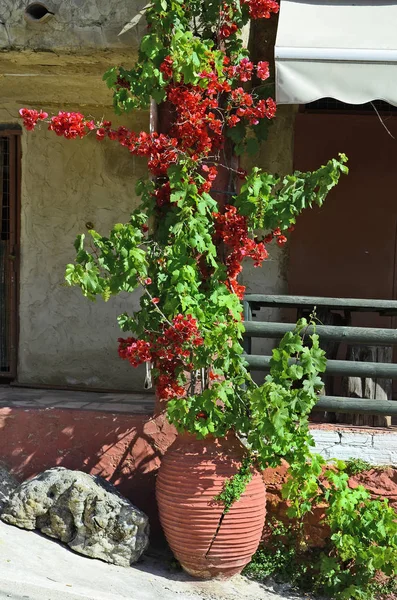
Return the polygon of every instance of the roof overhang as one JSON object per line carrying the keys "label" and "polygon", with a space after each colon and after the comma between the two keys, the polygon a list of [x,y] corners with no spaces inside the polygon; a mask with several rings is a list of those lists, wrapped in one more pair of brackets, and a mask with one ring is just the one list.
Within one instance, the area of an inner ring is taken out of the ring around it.
{"label": "roof overhang", "polygon": [[397,106],[397,0],[301,0],[281,0],[280,15],[275,50],[276,72],[276,101],[281,104],[304,104],[323,98],[329,97],[351,104],[360,104],[379,99]]}

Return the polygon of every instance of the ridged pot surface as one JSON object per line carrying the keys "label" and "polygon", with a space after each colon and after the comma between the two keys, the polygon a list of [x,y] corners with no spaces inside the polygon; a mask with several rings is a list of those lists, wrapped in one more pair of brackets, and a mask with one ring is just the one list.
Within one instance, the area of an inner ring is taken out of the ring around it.
{"label": "ridged pot surface", "polygon": [[197,440],[191,437],[180,436],[165,454],[157,477],[156,492],[159,509],[160,520],[168,542],[175,556],[186,572],[198,578],[230,577],[240,572],[250,560],[259,543],[263,529],[266,509],[265,500],[265,487],[261,475],[255,471],[252,479],[242,496],[221,519],[223,512],[223,505],[214,501],[214,497],[222,491],[225,480],[235,474],[240,466],[243,453],[243,447],[234,436],[220,440],[211,439]]}

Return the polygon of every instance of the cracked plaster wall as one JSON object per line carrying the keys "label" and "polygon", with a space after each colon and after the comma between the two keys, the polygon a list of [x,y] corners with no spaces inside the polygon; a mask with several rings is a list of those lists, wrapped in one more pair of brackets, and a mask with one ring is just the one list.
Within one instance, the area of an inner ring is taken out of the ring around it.
{"label": "cracked plaster wall", "polygon": [[[30,134],[22,132],[21,253],[18,366],[18,382],[26,384],[71,385],[124,390],[142,390],[143,373],[120,360],[117,354],[117,338],[120,334],[116,319],[117,315],[138,305],[138,295],[91,303],[76,289],[62,287],[65,265],[74,258],[73,240],[78,233],[85,231],[85,223],[91,221],[99,231],[105,234],[114,223],[126,220],[136,204],[134,190],[136,179],[147,174],[145,161],[131,158],[126,150],[108,141],[102,144],[93,139],[70,141],[58,138],[44,129]],[[60,109],[77,110],[92,116],[114,118],[111,94],[102,80],[103,71],[115,64],[133,64],[144,23],[120,36],[120,31],[145,3],[120,0],[40,0],[55,15],[44,23],[27,22],[23,14],[30,0],[0,0],[0,124],[18,122],[18,109],[23,106],[42,108],[52,114]],[[148,128],[148,114],[137,113],[118,121],[137,130]]]}
{"label": "cracked plaster wall", "polygon": [[[25,384],[70,385],[126,390],[142,390],[143,372],[132,368],[118,358],[116,340],[120,334],[116,320],[118,314],[138,306],[138,295],[93,303],[86,300],[77,289],[62,287],[65,265],[74,258],[73,240],[78,233],[85,231],[85,223],[91,221],[99,231],[105,234],[114,223],[124,221],[135,206],[134,187],[137,178],[146,175],[145,161],[130,157],[123,148],[112,145],[110,141],[99,143],[92,139],[69,141],[43,130],[23,134],[21,242],[20,329],[18,381]],[[247,265],[243,273],[243,280],[248,292],[281,293],[286,291],[285,266],[287,252],[274,245],[270,258],[260,270]],[[282,110],[280,120],[275,123],[269,142],[269,156],[263,151],[258,162],[262,166],[277,172],[291,170],[293,110]],[[129,118],[131,128],[136,129],[147,127],[147,114],[136,115]],[[272,344],[255,339],[253,353],[270,353]],[[0,122],[8,122],[19,106],[12,105],[0,112]],[[97,116],[110,113],[110,108],[85,108],[85,112]],[[279,316],[277,311],[261,311],[259,319],[276,320]],[[48,111],[55,111],[54,106],[47,106]],[[259,381],[264,374],[257,374]]]}
{"label": "cracked plaster wall", "polygon": [[[133,191],[136,178],[146,174],[145,162],[134,161],[121,149],[89,140],[71,142],[42,131],[29,134],[23,132],[20,331],[18,381],[22,383],[84,386],[125,390],[142,390],[143,371],[133,370],[118,358],[115,343],[119,333],[115,316],[138,303],[137,295],[129,299],[114,299],[105,304],[101,301],[91,305],[78,290],[62,287],[65,264],[73,258],[72,242],[88,221],[92,221],[98,230],[105,233],[113,223],[127,218],[135,203]],[[55,15],[45,23],[27,23],[23,15],[29,0],[0,0],[0,81],[2,92],[0,123],[16,122],[18,109],[22,106],[38,107],[53,112],[63,108],[100,116],[112,114],[110,93],[101,80],[102,73],[113,64],[130,64],[135,60],[137,46],[144,24],[121,36],[117,34],[146,2],[132,4],[126,0],[42,0]],[[284,173],[292,170],[294,107],[280,107],[268,139],[254,163],[273,172]],[[283,293],[287,292],[286,271],[288,250],[272,246],[270,258],[261,270],[246,264],[242,278],[248,292]],[[255,339],[253,353],[269,353],[273,343]],[[147,128],[147,114],[130,117],[134,129]],[[263,320],[278,320],[278,311],[262,310],[258,317]]]}
{"label": "cracked plaster wall", "polygon": [[0,0],[0,48],[47,50],[78,50],[84,48],[113,48],[122,47],[137,48],[144,24],[143,23],[122,35],[118,35],[122,29],[137,13],[146,3],[141,0],[134,2],[127,0],[40,0],[53,15],[50,19],[44,22],[27,21],[24,17],[24,11],[32,0]]}
{"label": "cracked plaster wall", "polygon": [[[100,300],[93,303],[84,298],[78,289],[63,287],[65,265],[74,259],[73,242],[77,234],[85,231],[85,223],[91,221],[97,230],[106,234],[113,223],[126,221],[137,202],[134,192],[136,179],[147,174],[145,161],[131,157],[125,149],[109,141],[100,144],[93,138],[73,141],[58,137],[44,128],[31,133],[22,133],[21,259],[20,284],[20,325],[18,382],[26,384],[71,385],[124,390],[142,390],[143,372],[132,368],[117,356],[117,338],[120,334],[116,319],[117,315],[138,306],[139,299],[137,294],[111,299],[107,304]],[[147,128],[147,114],[139,113],[134,117],[122,118],[123,123],[134,129]],[[19,104],[0,108],[0,123],[14,122]],[[110,108],[86,107],[86,113],[99,117],[110,112]],[[42,109],[54,111],[54,105]]]}
{"label": "cracked plaster wall", "polygon": [[[145,161],[130,157],[126,150],[108,141],[99,143],[92,139],[70,141],[57,137],[44,129],[30,133],[23,132],[21,236],[20,331],[18,379],[20,383],[88,386],[98,388],[142,391],[143,372],[132,368],[118,358],[116,340],[120,334],[116,320],[118,314],[138,306],[138,294],[113,299],[105,304],[102,300],[92,303],[86,300],[77,289],[63,287],[64,267],[74,256],[73,241],[78,233],[85,231],[85,223],[91,221],[100,232],[106,233],[114,223],[124,221],[136,204],[134,189],[136,179],[147,174]],[[259,164],[274,171],[283,172],[291,169],[293,110],[283,108],[270,136],[268,155],[265,148],[261,154]],[[248,292],[281,293],[286,291],[285,267],[286,251],[274,246],[270,258],[260,270],[247,265],[243,273],[243,280]],[[136,113],[126,119],[134,130],[147,127],[147,114]],[[11,105],[0,111],[0,122],[12,121],[19,105]],[[85,107],[85,112],[94,116],[110,115],[110,107]],[[270,352],[270,345],[256,339],[253,352]],[[279,316],[276,311],[261,311],[260,319],[275,319]],[[57,110],[52,105],[42,107],[51,111]]]}

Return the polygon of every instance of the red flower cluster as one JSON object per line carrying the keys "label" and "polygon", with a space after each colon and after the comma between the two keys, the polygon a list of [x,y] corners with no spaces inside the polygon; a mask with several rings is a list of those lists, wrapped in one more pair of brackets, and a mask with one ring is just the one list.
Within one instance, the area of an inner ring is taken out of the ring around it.
{"label": "red flower cluster", "polygon": [[52,116],[48,129],[54,131],[59,136],[63,136],[68,139],[74,139],[78,137],[83,138],[90,130],[95,129],[95,123],[92,121],[87,121],[81,113],[77,112],[66,112],[60,111],[57,116]]}
{"label": "red flower cluster", "polygon": [[107,137],[112,140],[118,141],[121,145],[127,148],[131,154],[148,158],[148,168],[154,176],[161,176],[165,175],[170,165],[175,163],[177,159],[177,152],[176,148],[178,144],[177,140],[166,135],[155,132],[151,133],[142,132],[136,134],[124,127],[120,127],[116,130],[112,129],[110,121],[105,121],[97,128],[96,135],[98,140],[102,140]]}
{"label": "red flower cluster", "polygon": [[277,1],[271,0],[242,0],[242,4],[248,5],[249,9],[249,14],[252,19],[270,18],[271,14],[275,14],[279,12],[279,5]]}
{"label": "red flower cluster", "polygon": [[118,353],[120,357],[124,360],[128,360],[132,366],[136,367],[142,363],[147,362],[151,360],[151,356],[150,345],[148,342],[130,337],[126,339],[120,338],[118,339],[119,345]]}
{"label": "red flower cluster", "polygon": [[202,167],[202,172],[203,170],[205,177],[206,175],[206,180],[201,186],[198,190],[200,194],[204,192],[208,193],[211,189],[212,185],[215,180],[217,176],[218,172],[217,168],[214,166],[209,167],[205,163]]}
{"label": "red flower cluster", "polygon": [[[264,241],[265,243],[269,243],[274,239],[272,238],[276,238],[276,242],[279,246],[283,246],[287,241],[287,237],[281,233],[281,231],[279,227],[275,229],[270,233],[265,236]],[[289,230],[290,231],[294,230],[292,226]]]}
{"label": "red flower cluster", "polygon": [[176,162],[177,158],[177,140],[166,135],[155,132],[151,133],[142,132],[136,134],[124,127],[120,127],[116,130],[111,128],[111,122],[105,121],[102,126],[97,131],[97,138],[101,140],[107,136],[109,139],[117,141],[123,146],[127,148],[131,154],[144,157],[148,157],[148,167],[152,174],[156,176],[160,176],[165,175],[170,165]]}
{"label": "red flower cluster", "polygon": [[257,64],[257,77],[262,80],[264,80],[268,79],[270,75],[269,68],[269,63],[266,61],[259,61]]}
{"label": "red flower cluster", "polygon": [[238,30],[237,24],[233,23],[228,22],[230,23],[225,23],[220,27],[219,31],[219,35],[220,39],[226,39],[228,38]]}
{"label": "red flower cluster", "polygon": [[118,338],[119,346],[118,353],[121,358],[129,361],[131,365],[135,367],[145,362],[152,362],[154,366],[161,374],[156,383],[158,396],[162,399],[167,399],[184,395],[185,389],[177,383],[177,377],[183,370],[191,370],[192,366],[190,359],[193,349],[205,343],[197,327],[197,321],[190,315],[184,315],[178,314],[172,321],[170,325],[164,327],[162,335],[150,334],[149,341],[140,340],[130,337],[126,339]]}
{"label": "red flower cluster", "polygon": [[275,116],[276,110],[276,103],[271,97],[266,100],[260,99],[255,106],[253,96],[245,91],[241,86],[231,92],[230,101],[229,105],[227,107],[230,112],[235,108],[235,113],[230,116],[228,120],[228,125],[233,127],[243,118],[247,119],[247,120],[250,125],[257,125],[261,119],[266,118],[271,119]]}
{"label": "red flower cluster", "polygon": [[210,79],[208,87],[204,89],[199,86],[176,84],[169,86],[167,93],[167,98],[174,106],[176,113],[176,119],[170,133],[178,140],[178,147],[183,151],[191,155],[194,160],[198,160],[200,156],[207,156],[211,151],[220,147],[223,140],[222,132],[223,121],[218,111],[217,116],[215,112],[219,107],[217,95],[229,87],[229,84],[219,83],[215,74],[203,73],[202,75]]}
{"label": "red flower cluster", "polygon": [[157,206],[161,207],[170,203],[170,199],[171,191],[170,183],[167,181],[166,183],[156,188],[156,189],[153,194],[155,198]]}
{"label": "red flower cluster", "polygon": [[253,63],[246,57],[241,60],[239,64],[236,68],[236,70],[239,76],[240,81],[245,82],[251,80],[253,71],[254,69],[254,63]]}
{"label": "red flower cluster", "polygon": [[269,63],[265,61],[259,61],[256,66],[245,56],[238,65],[234,65],[228,66],[230,61],[227,61],[223,70],[224,74],[232,80],[246,82],[252,79],[253,74],[256,72],[257,77],[262,80],[266,80],[270,76],[269,69]]}
{"label": "red flower cluster", "polygon": [[176,398],[185,396],[185,388],[182,386],[169,375],[161,374],[158,378],[156,385],[156,389],[158,398],[162,400]]}
{"label": "red flower cluster", "polygon": [[25,128],[29,131],[33,131],[36,125],[39,120],[44,120],[48,117],[48,113],[42,111],[38,112],[39,111],[33,109],[21,108],[19,111],[19,113],[23,119],[23,124]]}
{"label": "red flower cluster", "polygon": [[228,248],[228,253],[226,259],[227,273],[228,277],[227,286],[242,300],[245,290],[245,286],[239,285],[237,281],[237,277],[242,270],[242,261],[247,257],[251,258],[254,262],[255,267],[261,266],[263,261],[269,256],[264,243],[251,239],[248,235],[247,218],[239,214],[236,207],[229,205],[225,207],[225,214],[214,213],[216,234]]}
{"label": "red flower cluster", "polygon": [[173,60],[171,56],[167,56],[161,64],[160,66],[160,70],[163,74],[165,79],[170,79],[172,76],[172,70]]}

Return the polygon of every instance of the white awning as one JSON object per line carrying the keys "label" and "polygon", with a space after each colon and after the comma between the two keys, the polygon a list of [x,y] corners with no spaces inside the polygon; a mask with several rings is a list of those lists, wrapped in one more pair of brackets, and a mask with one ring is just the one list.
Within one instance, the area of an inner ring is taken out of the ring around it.
{"label": "white awning", "polygon": [[281,104],[304,104],[323,98],[329,97],[351,104],[360,104],[379,99],[397,106],[397,0],[310,0],[281,0],[280,13],[275,52],[276,68],[276,101]]}

